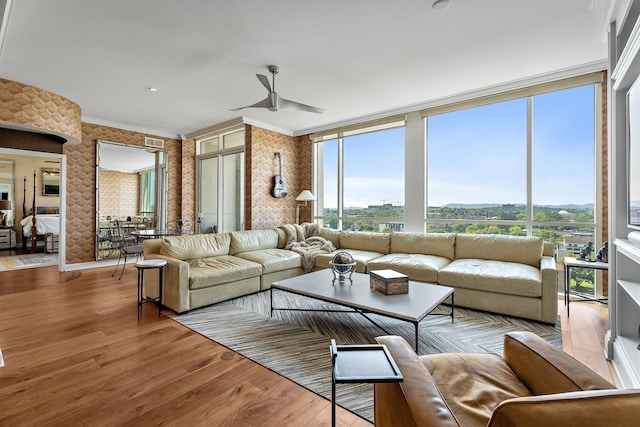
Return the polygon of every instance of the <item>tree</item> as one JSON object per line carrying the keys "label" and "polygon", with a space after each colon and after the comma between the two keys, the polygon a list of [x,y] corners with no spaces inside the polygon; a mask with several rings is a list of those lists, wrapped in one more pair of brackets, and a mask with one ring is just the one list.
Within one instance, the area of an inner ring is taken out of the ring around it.
{"label": "tree", "polygon": [[560,241],[560,237],[555,229],[549,228],[544,228],[546,229],[540,229],[537,233],[533,233],[535,237],[536,236],[540,237],[545,241],[556,243]]}
{"label": "tree", "polygon": [[570,283],[571,287],[575,289],[576,292],[594,295],[594,291],[595,285],[594,286],[595,271],[591,269],[575,268],[571,268],[571,279]]}
{"label": "tree", "polygon": [[501,234],[499,228],[495,225],[488,225],[483,231],[484,234]]}
{"label": "tree", "polygon": [[480,234],[481,232],[480,225],[476,224],[471,224],[466,227],[465,232],[469,234]]}
{"label": "tree", "polygon": [[509,228],[509,235],[519,236],[522,235],[522,227],[520,226],[513,226]]}
{"label": "tree", "polygon": [[534,214],[533,220],[536,222],[558,222],[563,221],[563,217],[558,213],[554,211],[539,211]]}
{"label": "tree", "polygon": [[586,213],[579,213],[574,216],[573,222],[577,222],[592,223],[594,222],[594,218],[592,214]]}

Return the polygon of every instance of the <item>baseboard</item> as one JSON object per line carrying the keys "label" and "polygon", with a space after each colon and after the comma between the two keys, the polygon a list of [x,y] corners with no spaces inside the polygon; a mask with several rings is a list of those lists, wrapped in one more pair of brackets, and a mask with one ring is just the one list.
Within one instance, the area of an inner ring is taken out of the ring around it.
{"label": "baseboard", "polygon": [[[72,264],[68,264],[64,265],[64,271],[71,271],[87,269],[95,268],[108,267],[112,267],[116,265],[118,261],[117,259],[111,259],[105,260],[88,262],[82,263]],[[131,260],[128,261],[131,262]]]}

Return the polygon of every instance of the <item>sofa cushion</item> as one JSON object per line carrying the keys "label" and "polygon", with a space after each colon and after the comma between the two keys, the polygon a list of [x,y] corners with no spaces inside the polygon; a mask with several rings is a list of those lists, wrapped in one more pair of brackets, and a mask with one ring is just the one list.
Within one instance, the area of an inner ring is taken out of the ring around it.
{"label": "sofa cushion", "polygon": [[239,253],[256,250],[276,248],[278,247],[278,233],[273,229],[265,229],[263,230],[256,230],[236,231],[230,232],[231,238],[231,242],[229,252],[230,255],[235,255]]}
{"label": "sofa cushion", "polygon": [[431,374],[445,401],[461,425],[466,426],[486,426],[494,410],[501,402],[513,398],[531,396],[530,391],[523,385],[515,374],[501,357],[495,354],[446,353],[426,356],[421,356],[420,359]]}
{"label": "sofa cushion", "polygon": [[456,236],[452,233],[424,233],[402,232],[393,232],[390,237],[391,253],[418,254],[433,255],[453,260],[455,254],[454,249]]}
{"label": "sofa cushion", "polygon": [[231,238],[227,232],[222,234],[202,234],[164,237],[160,249],[160,254],[181,260],[186,260],[202,258],[223,255],[228,255],[229,251]]}
{"label": "sofa cushion", "polygon": [[321,227],[323,228],[320,228],[320,237],[321,237],[328,241],[331,241],[336,248],[340,248],[340,236],[341,232],[338,230],[325,227]]}
{"label": "sofa cushion", "polygon": [[528,237],[486,234],[457,234],[455,245],[455,259],[471,258],[502,261],[525,264],[539,268],[543,249],[543,240],[538,237]]}
{"label": "sofa cushion", "polygon": [[383,269],[391,269],[409,276],[410,280],[425,282],[437,282],[438,278],[438,271],[450,263],[448,258],[430,255],[418,254],[393,253],[368,261],[367,271]]}
{"label": "sofa cushion", "polygon": [[376,252],[348,249],[350,250],[341,249],[329,254],[317,254],[315,261],[314,268],[332,268],[330,263],[337,252],[348,252],[353,258],[356,263],[356,267],[355,272],[364,273],[367,271],[367,266],[370,261],[383,255],[383,254]]}
{"label": "sofa cushion", "polygon": [[490,292],[530,297],[540,297],[542,291],[540,270],[532,266],[509,262],[479,259],[456,259],[438,272],[438,283],[442,285],[479,290]]}
{"label": "sofa cushion", "polygon": [[237,257],[260,264],[262,265],[263,269],[262,274],[266,274],[294,268],[302,268],[302,260],[301,255],[290,250],[280,249],[264,249],[262,250],[258,250],[240,253],[235,256]]}
{"label": "sofa cushion", "polygon": [[344,231],[340,233],[340,243],[339,247],[343,249],[351,249],[363,251],[376,252],[382,254],[390,254],[390,233],[358,232],[352,232]]}
{"label": "sofa cushion", "polygon": [[220,285],[241,280],[260,276],[262,272],[262,265],[236,257],[228,255],[218,256],[189,260],[189,289],[197,289]]}

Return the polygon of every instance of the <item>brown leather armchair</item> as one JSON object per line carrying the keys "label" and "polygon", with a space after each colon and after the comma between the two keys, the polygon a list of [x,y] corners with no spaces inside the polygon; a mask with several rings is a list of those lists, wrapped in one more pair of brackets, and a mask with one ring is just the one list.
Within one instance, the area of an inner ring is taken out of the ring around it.
{"label": "brown leather armchair", "polygon": [[418,356],[402,337],[386,336],[375,338],[378,342],[386,345],[404,376],[403,383],[375,383],[375,423],[376,427],[447,426],[516,426],[520,427],[557,426],[565,427],[614,426],[640,426],[640,390],[619,390],[577,360],[531,332],[513,332],[504,337],[504,358],[494,354],[453,353]]}

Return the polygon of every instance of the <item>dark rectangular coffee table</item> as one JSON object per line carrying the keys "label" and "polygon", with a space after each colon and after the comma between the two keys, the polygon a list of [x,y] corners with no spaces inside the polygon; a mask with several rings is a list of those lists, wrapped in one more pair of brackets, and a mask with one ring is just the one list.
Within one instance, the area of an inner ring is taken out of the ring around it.
{"label": "dark rectangular coffee table", "polygon": [[[370,313],[377,314],[412,323],[415,328],[415,350],[418,351],[418,330],[419,322],[432,312],[435,308],[451,296],[451,311],[450,315],[453,323],[454,319],[454,289],[450,287],[410,281],[408,294],[386,295],[371,290],[369,274],[355,273],[351,276],[353,283],[348,280],[344,282],[332,284],[333,272],[329,269],[325,269],[292,278],[275,282],[271,286],[270,302],[272,316],[274,310],[311,311],[338,312],[355,312],[361,314],[368,320],[388,334],[388,332],[365,314]],[[343,306],[353,310],[311,310],[273,307],[273,288]]]}

